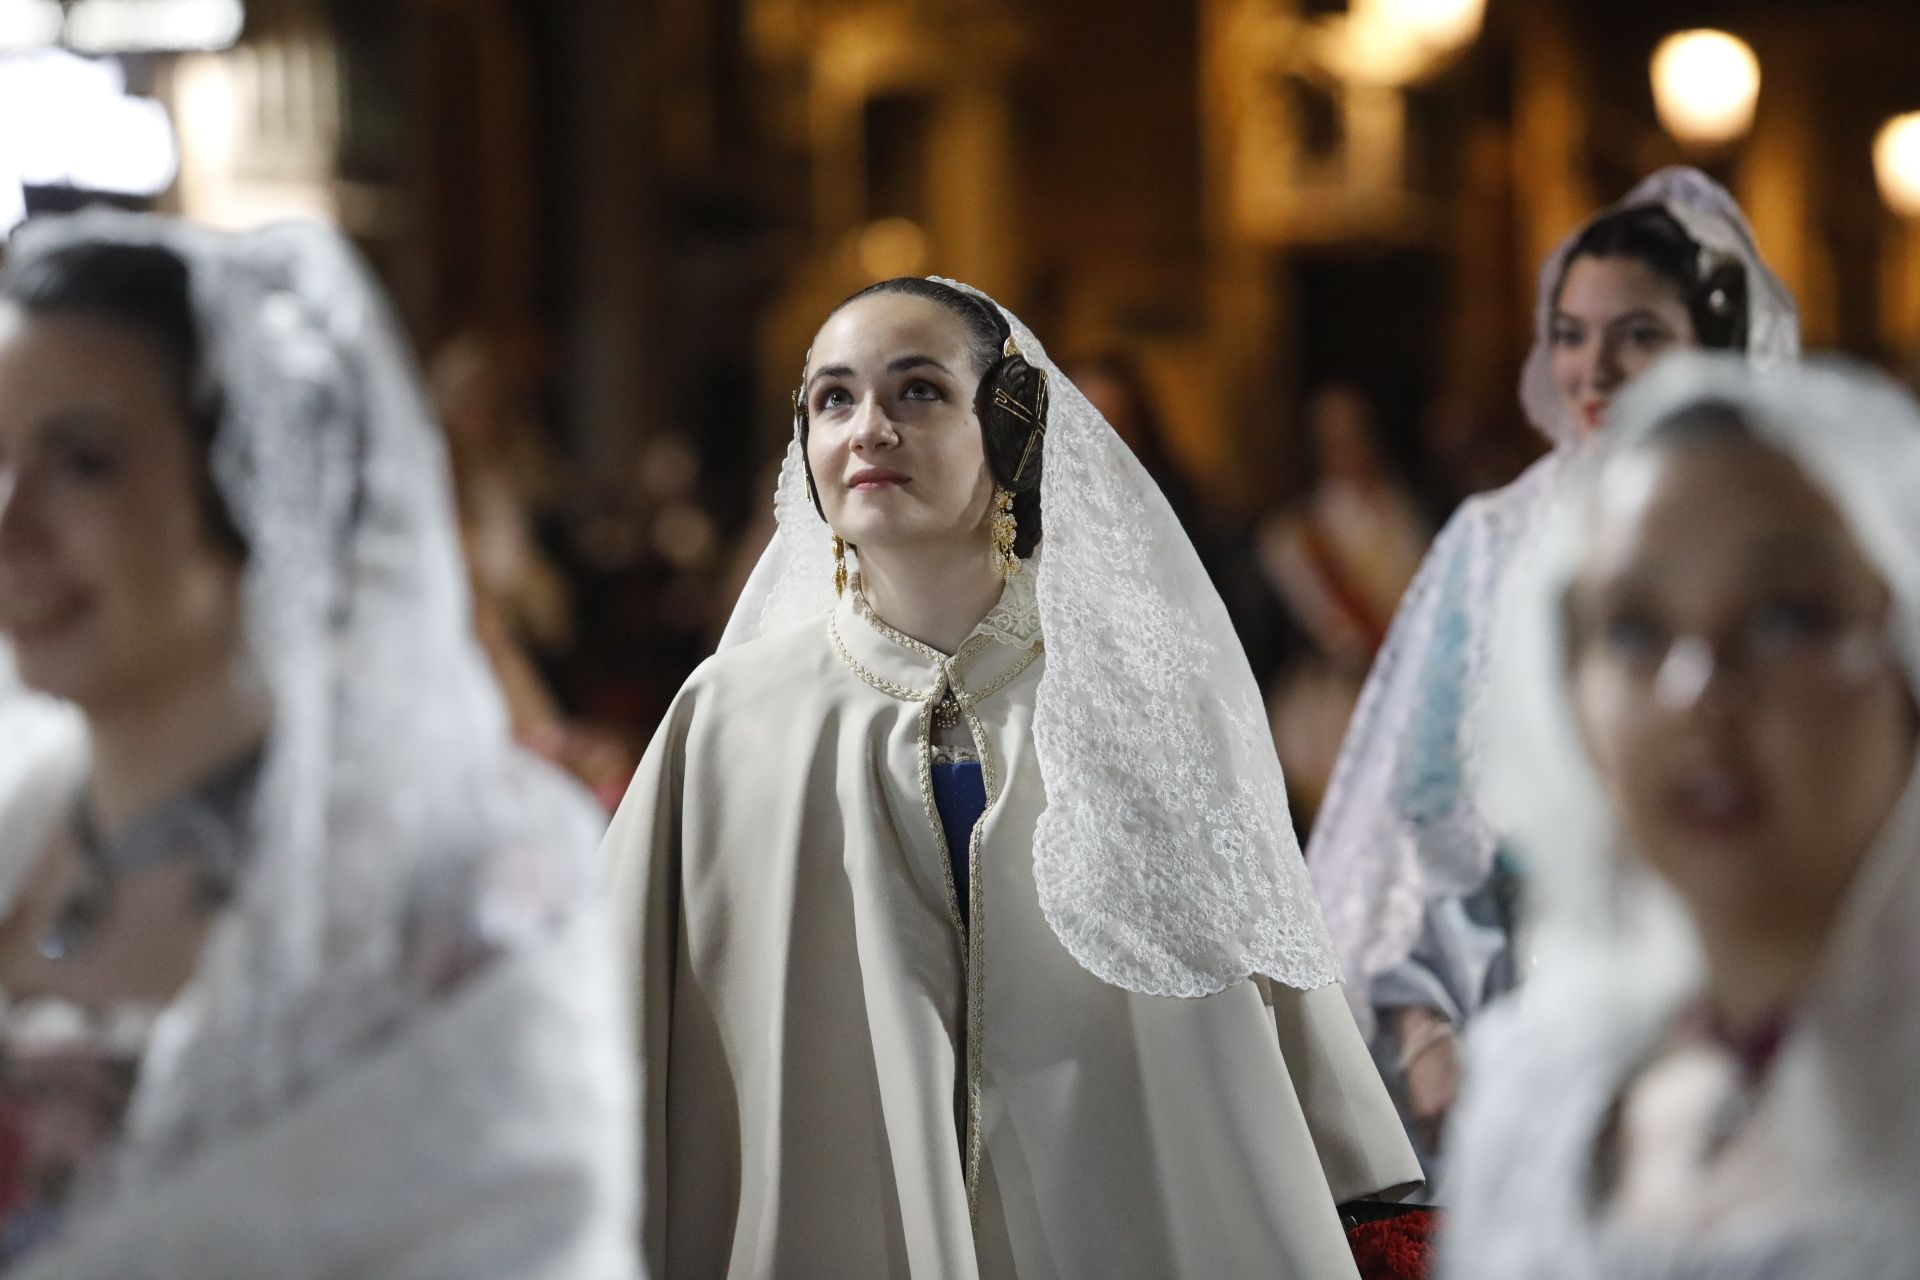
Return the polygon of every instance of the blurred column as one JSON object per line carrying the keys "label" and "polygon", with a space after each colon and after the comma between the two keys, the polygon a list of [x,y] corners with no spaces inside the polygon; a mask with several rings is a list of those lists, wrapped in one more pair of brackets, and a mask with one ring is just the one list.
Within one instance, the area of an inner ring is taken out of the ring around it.
{"label": "blurred column", "polygon": [[536,115],[532,33],[523,12],[507,0],[416,0],[418,23],[415,32],[417,83],[413,106],[420,136],[415,152],[427,176],[422,201],[428,229],[421,246],[431,261],[433,336],[439,340],[460,332],[482,334],[493,351],[512,358],[522,376],[541,360],[536,309],[544,264],[538,230],[540,179],[535,159]]}
{"label": "blurred column", "polygon": [[1763,47],[1766,83],[1760,99],[1754,131],[1743,154],[1736,181],[1736,194],[1752,222],[1762,255],[1798,301],[1803,341],[1809,348],[1831,346],[1838,335],[1837,294],[1832,263],[1819,236],[1817,148],[1809,68],[1798,39],[1773,40]]}
{"label": "blurred column", "polygon": [[551,27],[549,162],[554,291],[565,298],[555,365],[562,400],[588,474],[615,481],[631,453],[632,443],[654,427],[666,398],[645,394],[664,377],[661,331],[672,319],[659,313],[666,292],[657,285],[662,239],[658,204],[660,81],[665,53],[650,37],[663,6],[620,0],[568,0],[543,15]]}
{"label": "blurred column", "polygon": [[1513,11],[1516,45],[1514,103],[1513,183],[1520,234],[1515,241],[1520,262],[1515,277],[1520,315],[1533,315],[1538,267],[1559,241],[1596,209],[1596,199],[1585,174],[1584,158],[1589,124],[1585,98],[1587,91],[1559,1],[1531,0]]}

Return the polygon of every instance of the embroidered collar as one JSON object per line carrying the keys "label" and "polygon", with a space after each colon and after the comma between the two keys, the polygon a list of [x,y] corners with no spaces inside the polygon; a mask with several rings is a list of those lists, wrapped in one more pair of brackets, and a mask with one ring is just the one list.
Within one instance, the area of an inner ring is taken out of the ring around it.
{"label": "embroidered collar", "polygon": [[938,703],[950,690],[961,705],[971,706],[1004,688],[1029,667],[1042,651],[1035,586],[1036,566],[1029,561],[1007,585],[1000,600],[951,656],[898,631],[873,611],[855,574],[849,590],[828,625],[837,655],[853,672],[875,689],[906,702]]}

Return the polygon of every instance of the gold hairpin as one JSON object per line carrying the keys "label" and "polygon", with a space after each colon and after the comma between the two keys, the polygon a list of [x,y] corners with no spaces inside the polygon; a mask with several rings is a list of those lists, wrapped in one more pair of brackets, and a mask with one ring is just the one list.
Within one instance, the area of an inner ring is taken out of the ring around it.
{"label": "gold hairpin", "polygon": [[1013,475],[1013,483],[1019,484],[1046,429],[1046,412],[1048,401],[1048,375],[1044,369],[1035,370],[1038,376],[1032,410],[1028,411],[1005,395],[1004,390],[996,389],[996,403],[1001,403],[1001,398],[1005,396],[1005,407],[1032,425],[1020,462]]}
{"label": "gold hairpin", "polygon": [[1003,388],[995,388],[993,402],[996,407],[1013,414],[1025,422],[1031,423],[1035,420],[1032,411],[1018,402]]}
{"label": "gold hairpin", "polygon": [[796,419],[801,416],[803,409],[802,401],[807,378],[807,371],[811,361],[811,349],[809,348],[803,357],[802,374],[800,384],[792,392],[790,397],[793,414]]}

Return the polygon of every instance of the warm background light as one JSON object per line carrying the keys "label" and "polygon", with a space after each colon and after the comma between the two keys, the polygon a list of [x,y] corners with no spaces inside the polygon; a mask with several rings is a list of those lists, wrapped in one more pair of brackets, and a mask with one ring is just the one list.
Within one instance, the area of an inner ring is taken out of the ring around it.
{"label": "warm background light", "polygon": [[1478,36],[1484,16],[1485,0],[1362,0],[1353,7],[1364,19],[1392,25],[1435,53],[1450,53],[1464,47]]}
{"label": "warm background light", "polygon": [[929,237],[923,228],[911,220],[900,217],[888,217],[869,224],[859,234],[856,251],[861,269],[873,279],[882,279],[918,273],[925,265],[930,249]]}
{"label": "warm background light", "polygon": [[1910,112],[1892,118],[1883,125],[1876,137],[1873,149],[1875,173],[1882,196],[1890,207],[1901,216],[1920,218],[1920,112]]}
{"label": "warm background light", "polygon": [[1760,65],[1751,48],[1738,38],[1722,31],[1694,30],[1669,35],[1657,48],[1650,66],[1655,103],[1663,125],[1679,142],[1694,146],[1718,146],[1737,140],[1751,128],[1760,85]]}
{"label": "warm background light", "polygon": [[1334,71],[1355,82],[1379,85],[1401,85],[1423,78],[1478,37],[1484,14],[1484,0],[1353,0],[1347,19],[1330,30],[1327,49]]}

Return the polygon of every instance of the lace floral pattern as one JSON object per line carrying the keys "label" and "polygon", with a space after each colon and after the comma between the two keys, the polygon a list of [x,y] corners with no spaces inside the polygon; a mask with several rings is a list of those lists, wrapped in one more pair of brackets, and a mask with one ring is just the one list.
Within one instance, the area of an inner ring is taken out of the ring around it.
{"label": "lace floral pattern", "polygon": [[[1261,698],[1222,604],[1159,489],[1107,423],[1049,359],[1033,334],[1009,313],[1015,340],[1029,361],[1049,374],[1051,395],[1041,496],[1048,527],[1040,553],[1018,574],[986,625],[1015,644],[1029,643],[1036,629],[1047,638],[1047,667],[1037,693],[1032,732],[1049,802],[1035,829],[1034,866],[1040,903],[1052,929],[1079,963],[1106,982],[1144,994],[1195,997],[1214,993],[1256,972],[1305,990],[1338,980],[1338,967],[1298,850]],[[775,501],[778,532],[753,574],[723,637],[723,647],[826,615],[833,606],[827,532],[807,497],[796,426]]]}
{"label": "lace floral pattern", "polygon": [[980,622],[977,629],[992,635],[1017,648],[1029,647],[1042,633],[1036,586],[1038,567],[1037,552],[1035,557],[1023,563],[1020,571],[1009,579],[999,601]]}

